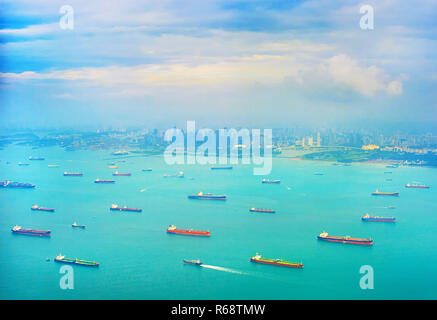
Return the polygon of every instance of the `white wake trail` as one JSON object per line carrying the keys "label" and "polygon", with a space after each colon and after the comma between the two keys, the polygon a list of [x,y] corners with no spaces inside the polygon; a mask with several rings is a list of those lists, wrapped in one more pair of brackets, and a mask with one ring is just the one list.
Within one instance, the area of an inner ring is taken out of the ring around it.
{"label": "white wake trail", "polygon": [[220,271],[232,273],[239,274],[246,274],[243,272],[227,268],[216,266],[202,264],[201,267],[203,267]]}

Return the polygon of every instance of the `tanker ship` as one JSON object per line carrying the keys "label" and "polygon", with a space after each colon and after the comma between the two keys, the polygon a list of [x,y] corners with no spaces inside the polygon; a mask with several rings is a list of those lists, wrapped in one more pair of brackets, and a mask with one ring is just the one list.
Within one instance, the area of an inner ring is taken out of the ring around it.
{"label": "tanker ship", "polygon": [[74,264],[78,265],[94,267],[98,267],[99,265],[99,263],[94,261],[89,261],[77,259],[67,258],[64,256],[60,254],[53,260],[60,263]]}
{"label": "tanker ship", "polygon": [[116,204],[112,204],[112,206],[110,208],[111,211],[125,211],[138,212],[142,212],[142,209],[132,208],[128,208],[127,206],[121,207],[120,207]]}
{"label": "tanker ship", "polygon": [[45,231],[30,229],[24,229],[20,226],[16,225],[11,229],[12,233],[17,234],[25,235],[38,236],[50,237],[51,235],[51,231]]}
{"label": "tanker ship", "polygon": [[347,236],[342,237],[334,236],[329,236],[327,232],[322,232],[321,234],[317,236],[318,239],[324,241],[342,243],[352,244],[363,245],[373,245],[373,240],[371,239],[351,238],[353,237]]}
{"label": "tanker ship", "polygon": [[427,189],[431,188],[429,186],[417,184],[412,184],[408,183],[404,186],[407,188],[414,188]]}
{"label": "tanker ship", "polygon": [[263,179],[262,182],[264,184],[280,184],[280,180],[275,180]]}
{"label": "tanker ship", "polygon": [[379,192],[377,188],[376,191],[371,193],[371,194],[376,196],[380,195],[387,196],[399,196],[399,193],[397,192],[391,193],[383,192]]}
{"label": "tanker ship", "polygon": [[272,265],[288,267],[297,268],[303,268],[303,263],[293,262],[286,261],[281,259],[273,259],[263,258],[257,253],[249,260],[252,262],[264,264],[268,264]]}
{"label": "tanker ship", "polygon": [[10,181],[0,181],[0,188],[35,188],[35,185],[27,183],[14,182]]}
{"label": "tanker ship", "polygon": [[367,214],[362,217],[363,222],[364,221],[375,222],[396,222],[396,218],[392,217],[385,217],[373,216],[373,217],[368,214]]}
{"label": "tanker ship", "polygon": [[167,229],[166,231],[169,233],[174,234],[184,235],[195,236],[210,236],[210,231],[202,231],[194,230],[190,229],[190,230],[181,229],[177,229],[176,226],[172,225],[170,225]]}
{"label": "tanker ship", "polygon": [[274,213],[277,211],[269,209],[257,208],[256,208],[253,207],[248,210],[251,212],[261,212],[270,213]]}
{"label": "tanker ship", "polygon": [[197,194],[193,195],[188,195],[188,198],[191,199],[195,199],[212,200],[226,200],[226,195],[214,195],[210,193],[208,193],[198,192]]}
{"label": "tanker ship", "polygon": [[36,211],[40,211],[53,212],[56,210],[51,208],[46,208],[40,207],[37,205],[33,205],[31,208],[31,210]]}

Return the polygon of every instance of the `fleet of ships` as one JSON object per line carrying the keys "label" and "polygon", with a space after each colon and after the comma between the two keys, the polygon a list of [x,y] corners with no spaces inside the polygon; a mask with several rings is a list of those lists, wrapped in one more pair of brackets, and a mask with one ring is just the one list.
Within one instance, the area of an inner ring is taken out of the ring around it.
{"label": "fleet of ships", "polygon": [[[324,231],[317,236],[317,240],[328,242],[359,245],[372,246],[374,241],[370,238],[356,238],[348,236],[332,236]],[[251,262],[256,263],[295,268],[303,268],[303,262],[292,262],[280,259],[276,259],[264,258],[257,253],[249,259]],[[205,231],[189,229],[179,229],[174,225],[170,225],[165,231],[170,234],[190,236],[211,237],[210,231]],[[11,228],[12,234],[42,237],[51,237],[51,230],[45,230],[26,229],[17,225]],[[99,266],[98,262],[66,257],[60,254],[54,259],[55,262],[95,267]],[[196,194],[187,195],[189,199],[207,200],[226,200],[228,196],[199,192]],[[35,188],[35,185],[27,183],[8,181],[0,181],[0,188],[22,188],[24,189]],[[372,216],[366,214],[360,219],[365,222],[381,222],[392,223],[396,222],[396,217],[388,217]],[[116,204],[111,204],[110,211],[142,212],[142,209],[134,208],[130,208],[126,206],[120,207]],[[399,196],[399,192],[381,192],[377,189],[370,195],[381,196]],[[275,213],[275,210],[269,209],[251,207],[248,212]],[[430,187],[422,184],[412,183],[408,183],[404,186],[408,188],[429,189]],[[54,208],[46,208],[33,205],[30,210],[36,211],[55,212]],[[182,263],[201,267],[203,263],[199,260],[190,260],[184,259]],[[230,170],[233,166],[212,166],[210,170]],[[280,184],[280,180],[261,179],[263,184]],[[83,173],[73,172],[64,172],[63,176],[83,176]],[[95,179],[94,183],[115,183],[115,180],[107,180]],[[72,228],[85,229],[86,225],[80,225],[73,221]],[[117,170],[112,176],[131,176],[131,173],[119,173]],[[124,155],[129,153],[126,151],[119,151],[112,154],[115,155]],[[29,157],[29,160],[44,160],[44,158],[38,157]],[[153,171],[150,167],[141,171]],[[118,168],[116,165],[112,165],[107,168]],[[180,172],[178,176],[183,178],[183,172]],[[49,167],[56,167],[59,165],[49,165]],[[322,175],[320,172],[315,175]]]}

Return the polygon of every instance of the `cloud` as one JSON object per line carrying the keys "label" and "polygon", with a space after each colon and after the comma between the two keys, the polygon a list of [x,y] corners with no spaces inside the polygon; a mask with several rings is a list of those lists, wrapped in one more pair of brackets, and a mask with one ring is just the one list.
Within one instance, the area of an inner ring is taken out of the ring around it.
{"label": "cloud", "polygon": [[336,90],[351,90],[365,96],[372,96],[379,92],[384,92],[394,95],[402,94],[402,81],[391,79],[384,71],[374,66],[362,66],[350,57],[342,54],[321,60],[314,64],[296,59],[291,55],[265,55],[255,54],[240,57],[228,57],[226,61],[218,58],[214,61],[201,61],[197,63],[172,63],[141,65],[123,67],[119,66],[99,67],[92,67],[60,70],[44,73],[31,72],[13,73],[0,73],[0,77],[9,81],[42,80],[56,80],[86,82],[98,86],[118,88],[125,94],[139,92],[134,88],[173,87],[196,87],[201,88],[207,86],[241,86],[253,84],[273,85],[284,83],[285,78],[310,89],[316,85],[320,87],[330,87],[334,86]]}

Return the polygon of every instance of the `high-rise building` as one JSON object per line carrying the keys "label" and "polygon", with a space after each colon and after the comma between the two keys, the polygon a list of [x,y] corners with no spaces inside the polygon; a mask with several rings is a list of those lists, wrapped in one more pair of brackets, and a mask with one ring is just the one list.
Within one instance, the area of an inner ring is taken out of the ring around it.
{"label": "high-rise building", "polygon": [[317,146],[320,147],[321,145],[321,141],[320,132],[318,132],[317,135]]}

